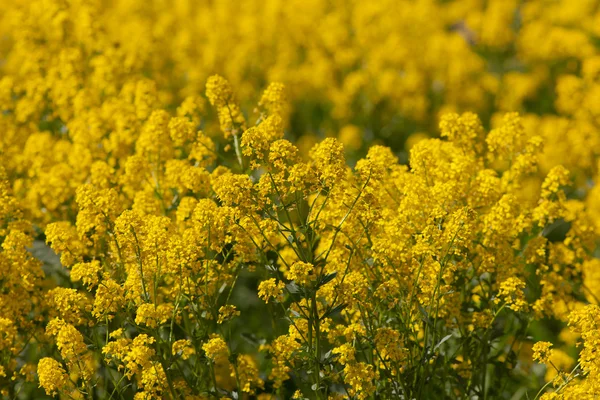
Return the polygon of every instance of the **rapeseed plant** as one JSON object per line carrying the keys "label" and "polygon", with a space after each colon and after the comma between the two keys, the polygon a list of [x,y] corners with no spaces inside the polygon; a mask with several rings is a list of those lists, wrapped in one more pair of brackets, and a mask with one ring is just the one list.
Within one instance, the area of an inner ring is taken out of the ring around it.
{"label": "rapeseed plant", "polygon": [[596,258],[600,223],[598,180],[598,7],[595,1],[401,1],[353,2],[293,1],[195,2],[185,1],[18,0],[0,4],[0,310],[0,394],[5,398],[207,399],[212,398],[304,399],[541,398],[594,398],[600,395],[598,306],[600,261]]}

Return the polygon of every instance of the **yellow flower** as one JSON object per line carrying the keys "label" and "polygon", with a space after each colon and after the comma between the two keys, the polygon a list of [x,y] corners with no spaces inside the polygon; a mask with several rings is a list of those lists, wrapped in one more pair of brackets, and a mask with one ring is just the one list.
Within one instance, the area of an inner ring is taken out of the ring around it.
{"label": "yellow flower", "polygon": [[223,338],[219,336],[214,336],[216,337],[211,338],[207,343],[203,344],[202,348],[206,354],[206,356],[214,362],[221,361],[225,359],[229,356],[229,349],[226,343]]}
{"label": "yellow flower", "polygon": [[534,344],[532,349],[533,351],[533,360],[542,363],[548,363],[553,354],[553,350],[551,350],[552,344],[553,343],[541,341]]}
{"label": "yellow flower", "polygon": [[220,324],[224,323],[224,322],[229,320],[236,316],[240,316],[240,313],[234,305],[224,305],[226,306],[221,306],[219,309],[219,314],[217,322]]}
{"label": "yellow flower", "polygon": [[235,377],[237,372],[238,379],[240,383],[242,391],[251,395],[255,394],[257,388],[264,389],[264,382],[260,377],[260,372],[257,364],[253,357],[247,354],[242,354],[237,356],[235,369],[232,364],[230,367],[231,373],[231,377]]}
{"label": "yellow flower", "polygon": [[37,371],[39,377],[40,387],[44,388],[47,395],[54,396],[62,391],[66,391],[68,384],[68,376],[59,362],[51,358],[46,357],[39,360]]}
{"label": "yellow flower", "polygon": [[353,362],[345,365],[344,370],[344,380],[349,386],[349,390],[350,395],[354,396],[358,399],[364,400],[370,397],[375,393],[376,387],[374,382],[378,374],[373,369],[373,365],[367,364],[363,362]]}
{"label": "yellow flower", "polygon": [[180,353],[183,360],[187,360],[191,355],[195,354],[195,350],[192,346],[191,341],[186,339],[181,339],[173,342],[172,349],[172,355],[176,355]]}
{"label": "yellow flower", "polygon": [[274,277],[267,280],[261,281],[258,287],[258,296],[267,304],[271,298],[275,299],[276,301],[280,300],[285,285],[282,281],[277,281]]}
{"label": "yellow flower", "polygon": [[251,204],[251,198],[252,182],[248,176],[238,174],[226,173],[216,178],[213,183],[213,189],[217,195],[218,198],[227,206],[238,206],[249,207]]}
{"label": "yellow flower", "polygon": [[330,187],[340,182],[344,175],[346,167],[344,153],[343,145],[334,138],[328,138],[313,147],[310,152],[310,156],[314,163],[320,180],[325,187]]}
{"label": "yellow flower", "polygon": [[137,308],[135,320],[136,324],[147,326],[151,328],[155,328],[159,325],[167,323],[173,316],[173,305],[168,303],[157,305],[151,304],[142,304]]}
{"label": "yellow flower", "polygon": [[246,129],[245,120],[238,105],[235,100],[231,86],[224,78],[218,75],[213,75],[208,78],[206,85],[206,94],[211,104],[217,108],[220,126],[225,138],[227,138],[238,133],[239,129],[242,131]]}
{"label": "yellow flower", "polygon": [[301,285],[305,285],[309,284],[314,277],[314,267],[312,264],[298,261],[291,265],[289,270],[287,274],[288,279],[293,280],[297,283]]}
{"label": "yellow flower", "polygon": [[338,355],[338,362],[343,365],[347,364],[355,361],[355,350],[350,343],[346,343],[341,346],[337,347],[332,350],[332,353]]}
{"label": "yellow flower", "polygon": [[99,284],[94,301],[92,313],[95,318],[102,319],[105,317],[112,319],[114,315],[118,312],[125,303],[124,289],[115,281],[111,279],[105,279]]}
{"label": "yellow flower", "polygon": [[87,263],[78,263],[72,266],[70,277],[73,282],[81,281],[89,288],[97,286],[99,281],[98,274],[101,270],[101,266],[99,260],[94,260]]}
{"label": "yellow flower", "polygon": [[258,105],[265,108],[269,114],[276,115],[285,116],[287,101],[286,90],[284,84],[277,82],[272,82],[268,86],[263,93]]}
{"label": "yellow flower", "polygon": [[523,291],[526,285],[523,281],[517,278],[512,277],[507,279],[500,284],[500,288],[498,294],[498,298],[502,301],[511,309],[516,312],[527,310],[528,304],[525,299]]}
{"label": "yellow flower", "polygon": [[186,118],[182,117],[175,117],[170,120],[168,126],[170,138],[175,146],[182,146],[186,143],[192,141],[196,138],[196,132],[193,125],[191,121]]}

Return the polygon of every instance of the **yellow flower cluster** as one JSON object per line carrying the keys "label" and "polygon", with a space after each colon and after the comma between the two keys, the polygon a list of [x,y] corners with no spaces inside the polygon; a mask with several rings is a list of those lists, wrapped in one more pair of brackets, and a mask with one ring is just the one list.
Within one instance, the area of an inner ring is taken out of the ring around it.
{"label": "yellow flower cluster", "polygon": [[[174,399],[245,398],[274,399],[511,398],[518,393],[550,399],[600,397],[599,317],[600,261],[596,258],[600,231],[600,59],[597,55],[600,13],[595,1],[437,0],[360,2],[309,0],[188,1],[14,0],[0,5],[0,397],[20,399],[49,395],[67,398]],[[531,359],[547,365],[545,373],[529,363]]]}
{"label": "yellow flower cluster", "polygon": [[217,336],[211,339],[202,347],[208,358],[214,361],[220,361],[227,358],[229,354],[229,350],[226,343],[222,337]]}
{"label": "yellow flower cluster", "polygon": [[[343,146],[333,137],[315,146],[306,162],[296,157],[298,150],[292,143],[271,137],[268,129],[260,128],[270,120],[259,118],[253,135],[262,150],[233,155],[233,164],[216,166],[207,176],[209,189],[199,192],[168,183],[169,165],[185,159],[184,149],[169,151],[149,161],[150,179],[130,191],[130,181],[117,178],[111,188],[96,188],[84,182],[77,190],[75,227],[68,221],[52,223],[48,241],[64,262],[73,263],[74,283],[86,276],[81,290],[57,287],[48,292],[58,316],[76,325],[108,328],[111,319],[122,324],[102,349],[109,368],[113,359],[126,378],[138,377],[138,398],[193,392],[199,389],[162,363],[203,363],[192,354],[207,355],[205,391],[232,386],[243,392],[254,393],[264,387],[255,362],[248,354],[230,358],[231,337],[227,330],[220,335],[218,326],[242,315],[235,305],[220,302],[232,295],[245,265],[265,279],[259,284],[258,296],[281,304],[290,323],[288,333],[274,338],[268,346],[273,365],[269,376],[278,391],[296,368],[319,369],[310,385],[325,392],[341,378],[351,396],[365,400],[379,392],[389,395],[399,390],[417,398],[429,389],[423,385],[425,377],[436,372],[445,344],[453,346],[463,324],[492,309],[496,317],[469,329],[466,335],[489,335],[498,317],[519,320],[501,313],[504,306],[529,318],[551,317],[566,320],[570,304],[577,304],[577,293],[567,289],[578,267],[571,254],[588,261],[584,233],[571,229],[562,240],[547,241],[545,229],[549,222],[562,218],[581,225],[588,220],[573,211],[560,187],[568,183],[568,172],[556,167],[539,186],[537,202],[521,193],[524,180],[537,172],[537,136],[528,140],[519,116],[511,113],[488,135],[474,114],[450,114],[441,121],[441,131],[450,141],[435,139],[418,143],[411,151],[410,170],[401,164],[387,147],[374,146],[352,171],[345,164]],[[83,338],[74,326],[57,318],[49,326],[69,371],[78,373],[73,360],[85,357]],[[474,369],[483,368],[480,357],[459,349],[456,357]],[[124,337],[125,316],[135,311],[133,332],[134,340]],[[175,328],[203,337],[174,339]],[[82,382],[87,385],[94,371],[80,370]],[[138,193],[146,188],[151,194],[140,207]],[[293,173],[299,166],[310,179],[296,179]],[[237,155],[256,161],[252,169],[244,171],[247,161]],[[72,235],[80,248],[71,250],[67,243]],[[102,311],[97,302],[113,301]],[[234,142],[232,146],[243,148],[249,141]],[[455,390],[479,390],[477,384]],[[547,308],[550,303],[563,303],[565,307]],[[234,136],[224,126],[223,137]],[[67,342],[71,352],[62,354]]]}
{"label": "yellow flower cluster", "polygon": [[37,373],[39,377],[40,386],[43,387],[47,395],[56,395],[59,391],[63,391],[68,384],[66,373],[62,366],[54,359],[46,357],[39,361],[38,366]]}
{"label": "yellow flower cluster", "polygon": [[175,355],[180,353],[183,360],[187,360],[191,355],[195,354],[195,350],[190,340],[184,339],[177,341],[173,343],[172,348],[172,354]]}
{"label": "yellow flower cluster", "polygon": [[552,351],[550,348],[552,347],[552,343],[548,342],[538,342],[533,345],[532,351],[533,349],[533,359],[541,363],[547,363],[552,355]]}

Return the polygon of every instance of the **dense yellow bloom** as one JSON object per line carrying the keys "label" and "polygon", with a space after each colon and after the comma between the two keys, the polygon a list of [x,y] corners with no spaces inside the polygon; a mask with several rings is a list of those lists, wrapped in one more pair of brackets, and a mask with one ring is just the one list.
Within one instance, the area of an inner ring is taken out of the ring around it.
{"label": "dense yellow bloom", "polygon": [[56,318],[49,322],[46,329],[47,333],[55,338],[56,344],[62,357],[71,373],[75,373],[86,382],[89,382],[94,373],[92,362],[92,355],[88,351],[87,346],[85,345],[83,336],[74,326],[60,319]]}
{"label": "dense yellow bloom", "polygon": [[289,270],[287,274],[288,274],[288,279],[293,280],[301,285],[308,285],[311,281],[311,276],[314,272],[314,267],[312,264],[299,261],[291,265]]}
{"label": "dense yellow bloom", "polygon": [[14,343],[17,336],[17,329],[13,321],[7,318],[2,317],[0,320],[0,350],[4,350],[6,349],[10,350]]}
{"label": "dense yellow bloom", "polygon": [[328,138],[316,145],[311,151],[310,155],[315,164],[319,179],[325,187],[330,187],[341,180],[345,172],[346,167],[343,149],[343,145],[333,138]]}
{"label": "dense yellow bloom", "polygon": [[588,380],[591,386],[600,374],[600,364],[598,359],[595,355],[596,345],[600,336],[600,330],[596,324],[597,318],[600,314],[600,308],[596,305],[588,305],[572,312],[569,317],[569,325],[572,330],[580,334],[583,341],[583,349],[580,355],[579,360],[583,369],[589,377]]}
{"label": "dense yellow bloom", "polygon": [[214,361],[221,361],[229,356],[229,350],[226,343],[222,337],[212,337],[207,343],[205,343],[202,347],[208,358]]}
{"label": "dense yellow bloom", "polygon": [[256,362],[252,356],[244,354],[237,357],[235,370],[232,366],[233,371],[230,376],[235,377],[237,373],[241,386],[242,391],[251,395],[256,394],[256,389],[260,389],[264,388],[264,382],[259,375],[259,370]]}
{"label": "dense yellow bloom", "polygon": [[285,286],[284,282],[278,281],[274,278],[269,279],[261,282],[258,287],[258,295],[265,303],[269,302],[271,298],[275,299],[276,301],[279,300],[282,295],[282,292]]}
{"label": "dense yellow bloom", "polygon": [[[16,0],[0,2],[0,305],[0,394],[5,397],[36,397],[40,392],[76,398],[110,395],[125,398],[343,398],[511,397],[525,389],[524,382],[551,381],[544,399],[600,396],[598,349],[598,235],[600,231],[600,59],[597,54],[600,14],[595,1],[499,0],[383,0],[369,3],[337,0],[160,1]],[[546,372],[513,356],[540,331],[565,343],[536,342],[532,358],[547,364]]]}
{"label": "dense yellow bloom", "polygon": [[70,276],[73,282],[82,281],[85,285],[89,287],[93,287],[97,286],[99,280],[98,275],[101,270],[101,266],[99,260],[93,260],[92,262],[86,263],[78,263],[73,265]]}
{"label": "dense yellow bloom", "polygon": [[[241,145],[243,154],[246,156],[252,157],[259,161],[265,160],[269,154],[273,142],[283,138],[283,122],[280,116],[276,114],[268,117],[257,126],[250,128],[243,132],[241,139]],[[257,167],[261,164],[255,163],[255,167]]]}
{"label": "dense yellow bloom", "polygon": [[300,348],[300,344],[297,340],[298,338],[296,334],[290,334],[286,335],[282,335],[276,338],[269,346],[269,351],[273,357],[273,367],[268,378],[273,381],[276,387],[282,387],[283,382],[287,380],[292,369],[290,366],[294,352]]}
{"label": "dense yellow bloom", "polygon": [[219,308],[219,314],[217,322],[220,324],[231,319],[236,316],[240,316],[240,313],[234,305],[226,305]]}
{"label": "dense yellow bloom", "polygon": [[500,284],[500,287],[498,295],[501,300],[511,309],[515,311],[521,311],[527,308],[527,304],[522,291],[526,286],[524,282],[517,278],[509,278]]}
{"label": "dense yellow bloom", "polygon": [[343,365],[347,364],[355,361],[355,350],[350,343],[346,343],[341,346],[337,347],[332,350],[333,354],[338,355],[338,362]]}
{"label": "dense yellow bloom", "polygon": [[477,151],[481,152],[481,140],[484,136],[484,131],[480,120],[474,113],[464,113],[463,115],[453,114],[447,114],[442,117],[439,124],[441,136],[447,137],[451,141],[462,147],[466,150]]}
{"label": "dense yellow bloom", "polygon": [[122,287],[115,281],[111,279],[104,279],[97,289],[92,312],[95,317],[99,319],[107,318],[112,319],[112,315],[119,311],[125,302],[124,291]]}
{"label": "dense yellow bloom", "polygon": [[46,228],[46,240],[55,252],[61,256],[61,263],[65,266],[72,266],[84,253],[83,245],[79,240],[76,228],[66,221],[49,224]]}
{"label": "dense yellow bloom", "polygon": [[155,329],[158,325],[167,323],[167,321],[172,317],[173,309],[173,305],[166,303],[168,304],[161,304],[157,306],[153,304],[143,304],[139,305],[136,312],[136,316],[135,320],[136,324],[144,325]]}
{"label": "dense yellow bloom", "polygon": [[86,321],[85,314],[91,310],[91,306],[89,298],[86,297],[84,293],[79,292],[75,289],[71,289],[58,287],[48,292],[49,299],[49,303],[59,314],[61,318],[76,325],[81,325]]}
{"label": "dense yellow bloom", "polygon": [[401,362],[406,355],[406,350],[402,346],[399,332],[393,329],[387,328],[379,328],[376,333],[374,339],[377,351],[377,356],[382,358],[384,362],[388,360],[395,362]]}
{"label": "dense yellow bloom", "polygon": [[533,359],[541,363],[547,363],[552,356],[552,352],[553,352],[550,348],[552,347],[552,343],[548,342],[538,342],[533,345]]}
{"label": "dense yellow bloom", "polygon": [[102,352],[107,359],[114,359],[120,363],[119,370],[124,367],[125,375],[129,378],[146,370],[151,366],[151,359],[155,354],[155,350],[150,347],[155,341],[155,339],[145,334],[140,334],[132,340],[122,338],[108,343],[107,345],[103,347]]}
{"label": "dense yellow bloom", "polygon": [[157,362],[152,362],[143,369],[141,376],[141,387],[143,391],[136,393],[134,399],[149,399],[160,398],[163,392],[167,390],[168,384],[166,375],[161,364]]}
{"label": "dense yellow bloom", "polygon": [[247,175],[234,174],[227,172],[216,178],[213,185],[213,189],[217,195],[218,198],[227,206],[236,206],[249,207],[251,204],[251,197],[252,183],[250,179]]}
{"label": "dense yellow bloom", "polygon": [[172,348],[172,354],[175,355],[180,354],[183,360],[187,360],[191,355],[195,354],[195,350],[192,346],[190,341],[186,339],[182,339],[177,341],[173,343]]}
{"label": "dense yellow bloom", "polygon": [[359,399],[363,400],[368,398],[374,394],[375,390],[375,386],[373,380],[377,378],[377,373],[373,371],[373,366],[362,362],[357,363],[348,363],[344,368],[344,380],[349,386],[349,393]]}
{"label": "dense yellow bloom", "polygon": [[220,123],[220,127],[226,138],[232,135],[236,135],[239,130],[245,130],[245,120],[238,105],[237,104],[230,84],[222,77],[218,75],[213,75],[208,78],[206,85],[206,95],[211,104],[216,107]]}
{"label": "dense yellow bloom", "polygon": [[38,364],[37,373],[39,377],[40,386],[43,387],[47,395],[53,396],[66,389],[68,385],[68,377],[65,371],[58,361],[47,357],[40,360]]}

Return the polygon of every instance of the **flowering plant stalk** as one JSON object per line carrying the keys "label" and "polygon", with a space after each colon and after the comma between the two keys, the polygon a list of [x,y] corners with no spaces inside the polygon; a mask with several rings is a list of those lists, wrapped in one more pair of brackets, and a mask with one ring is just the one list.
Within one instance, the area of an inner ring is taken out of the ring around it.
{"label": "flowering plant stalk", "polygon": [[[146,9],[133,1],[17,0],[0,4],[0,346],[0,394],[3,399],[58,398],[69,399],[262,399],[595,398],[600,396],[598,221],[598,103],[600,62],[595,53],[595,6],[555,1],[548,12],[543,1],[520,2],[379,2],[364,5],[329,3],[306,10],[303,2],[249,2],[266,13],[249,13],[235,3],[216,2],[194,9],[187,1],[153,2]],[[384,139],[398,122],[413,132],[406,151],[362,140],[375,132]],[[304,40],[304,32],[322,17],[329,26]],[[283,34],[262,22],[278,19],[291,25]],[[320,140],[299,134],[298,126],[324,134]],[[398,59],[389,48],[402,48],[415,56]],[[208,72],[225,69],[236,85]],[[551,91],[549,107],[539,92]],[[419,129],[429,129],[432,137],[424,139]],[[411,33],[414,26],[423,26],[424,33]],[[275,76],[286,82],[264,84]],[[204,23],[190,23],[188,13]]]}
{"label": "flowering plant stalk", "polygon": [[[542,144],[540,137],[527,137],[518,114],[507,114],[501,126],[486,133],[475,114],[447,114],[439,124],[442,138],[420,142],[411,150],[410,169],[400,163],[388,148],[376,145],[352,168],[347,167],[342,144],[331,137],[314,146],[306,159],[284,135],[285,90],[281,84],[273,84],[264,92],[251,127],[239,110],[231,86],[217,75],[207,82],[207,97],[217,110],[223,138],[230,142],[232,157],[221,158],[214,140],[194,128],[195,113],[172,116],[159,108],[144,113],[139,136],[125,156],[94,161],[87,181],[78,186],[72,205],[73,217],[45,225],[45,240],[59,256],[64,282],[39,294],[45,322],[37,316],[26,323],[43,330],[35,340],[49,350],[36,366],[40,384],[47,394],[70,397],[155,398],[238,398],[242,396],[312,398],[419,398],[435,396],[501,397],[528,379],[518,357],[532,322],[545,317],[563,318],[581,294],[573,259],[580,263],[590,259],[589,222],[576,203],[569,202],[562,188],[570,184],[569,173],[562,167],[553,168],[543,182],[536,201],[521,198],[522,181],[536,171],[537,154]],[[23,267],[35,271],[37,264],[24,250],[35,235],[23,220],[4,174],[4,222],[3,259],[25,259]],[[5,319],[9,335],[2,343],[27,343],[18,319]],[[548,228],[561,219],[572,224],[567,234],[554,238]],[[20,364],[23,354],[13,348],[9,370]],[[535,357],[547,363],[549,352],[538,343]],[[568,391],[573,377],[556,368]],[[37,275],[28,292],[35,293],[43,277]],[[574,327],[585,323],[576,314],[570,314]],[[584,360],[579,367],[592,374]]]}

